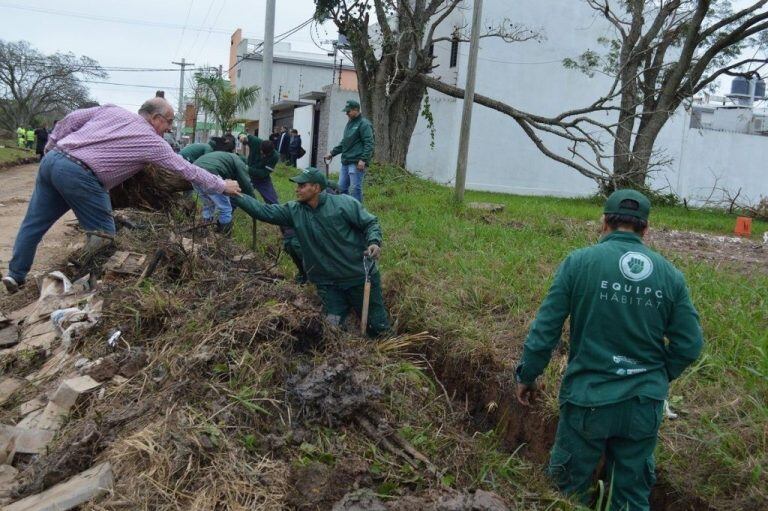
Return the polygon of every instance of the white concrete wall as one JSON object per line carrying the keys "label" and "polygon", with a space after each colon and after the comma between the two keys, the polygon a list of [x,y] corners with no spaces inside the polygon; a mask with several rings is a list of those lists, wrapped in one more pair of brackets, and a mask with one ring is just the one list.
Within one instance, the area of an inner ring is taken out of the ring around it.
{"label": "white concrete wall", "polygon": [[[593,77],[563,67],[562,62],[565,57],[575,58],[586,50],[605,51],[596,41],[600,36],[613,37],[613,32],[608,23],[582,1],[542,0],[486,0],[484,7],[484,25],[491,26],[505,17],[533,28],[541,27],[547,39],[542,42],[507,43],[491,39],[482,39],[479,55],[476,91],[530,113],[549,115],[588,105],[608,90],[612,80],[598,73]],[[659,137],[655,148],[673,161],[667,170],[654,175],[651,182],[654,187],[667,188],[683,197],[693,200],[707,196],[715,184],[753,196],[768,195],[768,173],[763,162],[768,151],[768,137],[702,130],[690,130],[690,117],[682,110],[672,118]],[[510,117],[475,104],[473,108],[467,187],[473,189],[537,195],[586,196],[597,191],[594,182],[566,166],[544,156]],[[424,119],[419,120],[409,150],[407,167],[439,182],[450,183],[454,180],[462,102],[429,90],[436,131],[436,146],[431,150],[429,129]],[[460,10],[442,24],[442,35],[450,34],[454,26],[469,25],[472,10]],[[459,49],[458,86],[464,88],[468,45],[462,42]],[[549,136],[541,136],[550,148],[559,154],[568,156],[568,144]],[[438,52],[439,70],[447,69],[449,52]],[[597,118],[610,122],[611,117],[601,114]]]}
{"label": "white concrete wall", "polygon": [[761,196],[768,197],[768,169],[765,156],[768,151],[768,137],[732,132],[717,131],[702,129],[690,129],[690,115],[680,111],[668,123],[660,135],[657,147],[674,161],[666,171],[652,175],[651,185],[655,188],[667,188],[695,205],[711,196],[714,200],[722,199],[722,193],[715,189],[726,189],[734,196],[741,188],[740,202],[755,203]]}
{"label": "white concrete wall", "polygon": [[312,145],[314,105],[299,107],[294,110],[294,115],[293,128],[297,130],[302,140],[302,146],[306,152],[305,156],[297,160],[297,167],[302,168],[306,168],[310,163]]}
{"label": "white concrete wall", "polygon": [[[332,69],[294,64],[276,63],[273,66],[273,74],[272,89],[273,103],[278,103],[281,99],[298,100],[300,95],[311,91],[319,91],[333,81]],[[262,80],[262,62],[255,60],[245,60],[240,64],[241,74],[236,81],[239,87],[256,85],[260,87]],[[244,117],[248,119],[259,119],[258,105],[246,111]]]}
{"label": "white concrete wall", "polygon": [[[359,101],[359,96],[357,92],[348,91],[341,89],[337,86],[333,86],[328,91],[327,101],[329,105],[327,133],[327,149],[319,148],[320,153],[318,159],[318,165],[322,165],[322,157],[334,147],[341,142],[348,119],[343,111],[347,101],[352,100]],[[340,168],[340,156],[337,155],[331,163],[331,172],[339,172]]]}
{"label": "white concrete wall", "polygon": [[[544,42],[505,43],[499,40],[482,39],[479,55],[476,92],[494,98],[531,113],[547,115],[591,104],[597,95],[606,90],[611,81],[600,75],[590,78],[580,72],[565,69],[561,61],[567,57],[575,58],[587,48],[596,48],[598,37],[609,35],[609,27],[595,19],[594,13],[582,2],[566,2],[551,0],[520,0],[513,5],[503,0],[486,1],[484,8],[484,24],[490,26],[506,17],[533,28],[540,28],[547,38]],[[474,189],[527,194],[564,196],[587,195],[596,191],[593,182],[570,168],[545,157],[510,117],[475,104],[473,111],[467,186]],[[429,131],[424,120],[420,119],[409,150],[408,167],[440,182],[451,182],[454,176],[462,103],[430,90],[430,97],[437,130],[438,143],[434,149],[429,148]],[[450,33],[454,26],[469,26],[471,19],[471,10],[460,10],[441,27],[444,32]],[[466,80],[466,59],[469,44],[462,43],[459,50],[458,69],[458,86],[463,88]],[[552,137],[543,137],[553,151],[567,155],[568,145]],[[437,55],[441,70],[448,67],[447,53],[442,51]]]}

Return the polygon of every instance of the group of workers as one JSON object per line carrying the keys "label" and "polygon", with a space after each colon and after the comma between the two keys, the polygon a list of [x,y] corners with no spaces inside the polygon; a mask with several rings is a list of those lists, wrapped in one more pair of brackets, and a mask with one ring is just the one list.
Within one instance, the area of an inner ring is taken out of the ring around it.
{"label": "group of workers", "polygon": [[[602,220],[602,238],[596,245],[575,251],[564,259],[531,327],[516,374],[516,394],[521,406],[530,406],[537,393],[536,380],[543,373],[569,319],[569,358],[560,390],[560,418],[547,472],[561,490],[589,504],[595,469],[604,455],[612,510],[648,510],[650,490],[655,480],[654,451],[669,386],[700,354],[703,343],[698,315],[690,299],[684,277],[671,263],[642,243],[649,226],[650,201],[634,190],[617,190],[606,200]],[[217,230],[230,231],[232,205],[256,219],[280,226],[301,274],[315,285],[329,323],[342,326],[351,310],[361,312],[365,282],[371,282],[370,311],[366,332],[373,337],[386,333],[390,327],[383,301],[380,276],[375,262],[381,254],[382,234],[379,220],[363,207],[362,185],[374,147],[372,124],[361,115],[359,103],[350,100],[344,109],[349,119],[342,142],[326,155],[326,160],[341,153],[340,194],[329,193],[325,173],[308,167],[290,179],[296,186],[296,200],[280,204],[270,175],[280,157],[272,141],[242,134],[239,141],[247,147],[247,158],[234,153],[234,137],[215,138],[208,144],[192,144],[176,154],[161,136],[173,125],[173,109],[163,98],[153,98],[143,104],[137,115],[111,104],[77,111],[66,116],[51,133],[28,210],[16,240],[8,275],[1,279],[10,293],[23,285],[41,237],[70,208],[89,237],[85,248],[100,249],[115,231],[108,191],[152,162],[189,179],[202,198],[204,219],[213,221],[218,210]],[[253,197],[256,189],[264,202]]]}
{"label": "group of workers", "polygon": [[42,124],[36,129],[18,127],[16,130],[18,147],[31,150],[34,147],[38,156],[42,157],[48,138],[48,132],[46,124]]}

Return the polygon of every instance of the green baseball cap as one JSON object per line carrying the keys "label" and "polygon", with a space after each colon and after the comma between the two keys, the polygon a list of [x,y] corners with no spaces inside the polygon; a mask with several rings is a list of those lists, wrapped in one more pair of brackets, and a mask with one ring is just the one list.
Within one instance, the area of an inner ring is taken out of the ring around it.
{"label": "green baseball cap", "polygon": [[357,101],[352,100],[348,100],[343,110],[341,111],[346,112],[347,112],[353,109],[360,110],[360,103]]}
{"label": "green baseball cap", "polygon": [[649,199],[639,192],[631,189],[621,189],[613,192],[608,198],[604,207],[604,214],[615,214],[631,216],[646,221],[648,220],[651,205]]}
{"label": "green baseball cap", "polygon": [[316,183],[320,185],[322,190],[327,187],[327,181],[325,176],[322,172],[317,169],[312,167],[308,167],[299,174],[293,177],[289,178],[289,180],[298,184],[307,183]]}

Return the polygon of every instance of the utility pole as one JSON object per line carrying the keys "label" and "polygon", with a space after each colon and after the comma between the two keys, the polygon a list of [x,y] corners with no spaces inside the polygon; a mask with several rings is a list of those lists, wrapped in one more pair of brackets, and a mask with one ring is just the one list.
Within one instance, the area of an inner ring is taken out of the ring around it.
{"label": "utility pole", "polygon": [[177,116],[178,121],[176,137],[177,141],[181,138],[182,128],[183,128],[182,124],[184,113],[184,106],[183,102],[184,94],[184,77],[186,66],[194,66],[194,63],[187,63],[183,57],[180,62],[172,62],[172,64],[180,66],[180,83]]}
{"label": "utility pole", "polygon": [[454,197],[457,202],[463,202],[465,189],[471,122],[473,104],[474,100],[479,38],[483,0],[474,0],[473,18],[472,23],[470,47],[461,126],[459,150],[457,162],[455,192]]}
{"label": "utility pole", "polygon": [[265,27],[263,50],[262,69],[261,108],[259,123],[259,136],[265,140],[270,136],[272,125],[272,113],[271,108],[272,88],[272,76],[274,40],[276,0],[267,0],[266,4]]}

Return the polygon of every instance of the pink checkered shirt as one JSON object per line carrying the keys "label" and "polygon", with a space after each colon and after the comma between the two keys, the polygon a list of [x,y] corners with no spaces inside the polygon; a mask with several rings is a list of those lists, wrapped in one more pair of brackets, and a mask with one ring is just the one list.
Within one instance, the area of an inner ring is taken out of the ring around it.
{"label": "pink checkered shirt", "polygon": [[101,183],[108,190],[118,185],[140,171],[147,164],[152,164],[177,173],[206,191],[222,194],[225,185],[221,178],[189,163],[173,151],[169,144],[157,134],[147,120],[140,116],[114,105],[107,105],[74,111],[58,122],[48,140],[45,150],[56,149],[64,152],[88,165]]}

